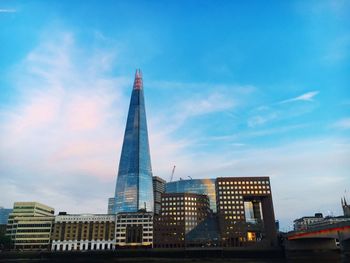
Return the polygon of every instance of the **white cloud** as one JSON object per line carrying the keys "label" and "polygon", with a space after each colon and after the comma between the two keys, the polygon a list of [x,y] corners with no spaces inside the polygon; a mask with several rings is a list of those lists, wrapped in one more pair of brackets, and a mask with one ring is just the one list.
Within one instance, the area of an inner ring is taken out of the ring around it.
{"label": "white cloud", "polygon": [[340,129],[350,129],[350,118],[344,118],[340,120],[339,120],[333,124],[333,127]]}
{"label": "white cloud", "polygon": [[254,128],[258,126],[262,125],[277,118],[278,117],[278,113],[276,112],[272,112],[266,115],[257,115],[249,118],[247,122],[248,126],[249,127]]}
{"label": "white cloud", "polygon": [[281,101],[280,103],[279,101],[279,104],[290,103],[288,102],[303,101],[313,101],[314,97],[320,92],[318,91],[311,91],[313,92],[308,92],[296,97]]}
{"label": "white cloud", "polygon": [[14,13],[18,11],[15,9],[4,8],[0,8],[0,13]]}

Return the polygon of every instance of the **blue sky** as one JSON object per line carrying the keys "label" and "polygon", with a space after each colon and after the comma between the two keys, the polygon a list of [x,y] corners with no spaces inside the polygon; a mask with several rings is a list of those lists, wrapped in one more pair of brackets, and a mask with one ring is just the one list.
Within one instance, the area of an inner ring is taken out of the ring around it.
{"label": "blue sky", "polygon": [[350,6],[348,1],[142,1],[12,1],[0,1],[0,178],[1,206],[11,207],[14,201],[36,200],[55,207],[57,211],[102,213],[106,211],[108,197],[113,196],[122,139],[135,68],[143,70],[153,169],[155,175],[169,179],[173,164],[177,166],[175,178],[191,176],[195,178],[226,176],[271,176],[276,217],[281,220],[283,228],[289,228],[293,219],[318,212],[337,215],[341,214],[340,197],[345,194],[349,200],[350,165]]}

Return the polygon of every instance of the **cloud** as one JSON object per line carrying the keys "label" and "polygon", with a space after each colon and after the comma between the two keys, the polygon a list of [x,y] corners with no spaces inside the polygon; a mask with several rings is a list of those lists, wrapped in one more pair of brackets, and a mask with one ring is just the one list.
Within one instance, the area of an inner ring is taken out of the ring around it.
{"label": "cloud", "polygon": [[345,36],[340,36],[334,39],[329,45],[324,56],[322,58],[323,62],[327,65],[332,65],[341,62],[346,61],[349,55],[350,41],[350,37],[347,35],[343,35]]}
{"label": "cloud", "polygon": [[248,119],[247,123],[248,127],[254,128],[258,126],[262,125],[279,117],[277,112],[272,112],[266,115],[257,115],[252,117]]}
{"label": "cloud", "polygon": [[16,11],[18,10],[14,9],[0,8],[0,13],[13,13],[18,12]]}
{"label": "cloud", "polygon": [[314,97],[320,92],[318,91],[311,91],[313,92],[308,92],[296,97],[279,102],[279,104],[290,103],[288,102],[303,101],[313,101]]}
{"label": "cloud", "polygon": [[[127,102],[124,92],[126,80],[124,76],[116,77],[108,74],[114,59],[104,59],[115,55],[107,50],[86,50],[77,46],[74,34],[63,31],[56,31],[50,35],[44,36],[40,43],[14,69],[11,80],[19,95],[15,103],[0,109],[0,131],[2,135],[0,142],[0,182],[6,205],[19,200],[42,200],[60,210],[73,210],[73,204],[81,204],[75,212],[93,212],[100,207],[100,212],[104,211],[102,204],[113,191],[110,181],[114,181],[118,155],[120,151],[121,139],[123,134]],[[89,199],[88,189],[95,185],[95,193],[101,194],[98,198],[93,193],[90,201],[100,205],[92,208],[88,203],[84,206],[84,201]],[[70,187],[76,190],[67,192]],[[71,199],[72,203],[63,201]],[[15,189],[16,193],[10,194]],[[109,192],[105,190],[109,187]]]}
{"label": "cloud", "polygon": [[333,124],[333,127],[339,129],[350,129],[350,118],[344,118],[339,120]]}

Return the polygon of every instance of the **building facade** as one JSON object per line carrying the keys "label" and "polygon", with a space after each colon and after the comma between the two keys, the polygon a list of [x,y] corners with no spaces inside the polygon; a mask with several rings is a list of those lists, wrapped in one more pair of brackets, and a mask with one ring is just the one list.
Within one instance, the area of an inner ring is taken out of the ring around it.
{"label": "building facade", "polygon": [[162,195],[161,214],[155,218],[154,225],[154,247],[161,248],[178,248],[186,246],[186,235],[192,230],[201,222],[207,218],[211,213],[208,196],[204,195],[189,193],[166,193]]}
{"label": "building facade", "polygon": [[9,216],[7,225],[6,234],[10,236],[13,243],[14,249],[30,250],[43,249],[50,249],[51,232],[54,220],[54,209],[46,205],[35,202],[16,202],[12,212]]}
{"label": "building facade", "polygon": [[152,212],[154,203],[153,195],[152,172],[148,136],[146,116],[142,78],[141,71],[137,69],[135,77],[128,114],[121,155],[119,165],[118,174],[114,198],[115,198],[114,213],[126,212],[136,212],[142,209]]}
{"label": "building facade", "polygon": [[165,192],[168,193],[191,193],[207,195],[209,197],[210,203],[210,207],[214,213],[217,211],[216,204],[216,202],[215,179],[193,179],[189,180],[182,180],[171,182],[166,183],[166,188]]}
{"label": "building facade", "polygon": [[117,248],[143,247],[153,247],[153,212],[140,211],[134,213],[130,212],[126,213],[117,213],[116,218],[115,243]]}
{"label": "building facade", "polygon": [[305,230],[309,228],[309,226],[317,222],[323,221],[324,219],[324,218],[322,213],[315,213],[315,215],[313,216],[306,216],[296,219],[293,223],[294,227],[294,231],[296,231]]}
{"label": "building facade", "polygon": [[158,215],[160,213],[161,205],[161,193],[162,195],[165,191],[165,187],[166,181],[163,179],[159,177],[155,176],[153,176],[153,183],[154,201],[154,214]]}
{"label": "building facade", "polygon": [[115,241],[114,237],[115,229],[115,215],[105,214],[69,214],[61,213],[55,217],[55,222],[52,235],[52,241],[51,250],[55,251],[86,250],[107,250],[114,249]]}
{"label": "building facade", "polygon": [[277,235],[269,177],[222,177],[216,179],[216,192],[219,221],[222,241],[222,246],[245,246],[249,245],[268,246],[275,246],[277,241]]}
{"label": "building facade", "polygon": [[115,199],[114,197],[110,198],[108,200],[108,206],[107,213],[109,214],[113,214],[114,212],[113,213],[114,209]]}
{"label": "building facade", "polygon": [[7,225],[8,221],[9,214],[14,210],[12,209],[11,209],[0,207],[0,225]]}

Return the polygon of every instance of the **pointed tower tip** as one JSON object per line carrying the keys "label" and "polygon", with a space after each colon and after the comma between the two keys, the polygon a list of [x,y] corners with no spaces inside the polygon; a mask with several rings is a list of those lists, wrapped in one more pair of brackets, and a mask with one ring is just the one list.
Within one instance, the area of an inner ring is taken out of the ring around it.
{"label": "pointed tower tip", "polygon": [[135,74],[135,78],[133,88],[139,90],[143,88],[143,83],[141,70],[139,69],[137,69]]}

